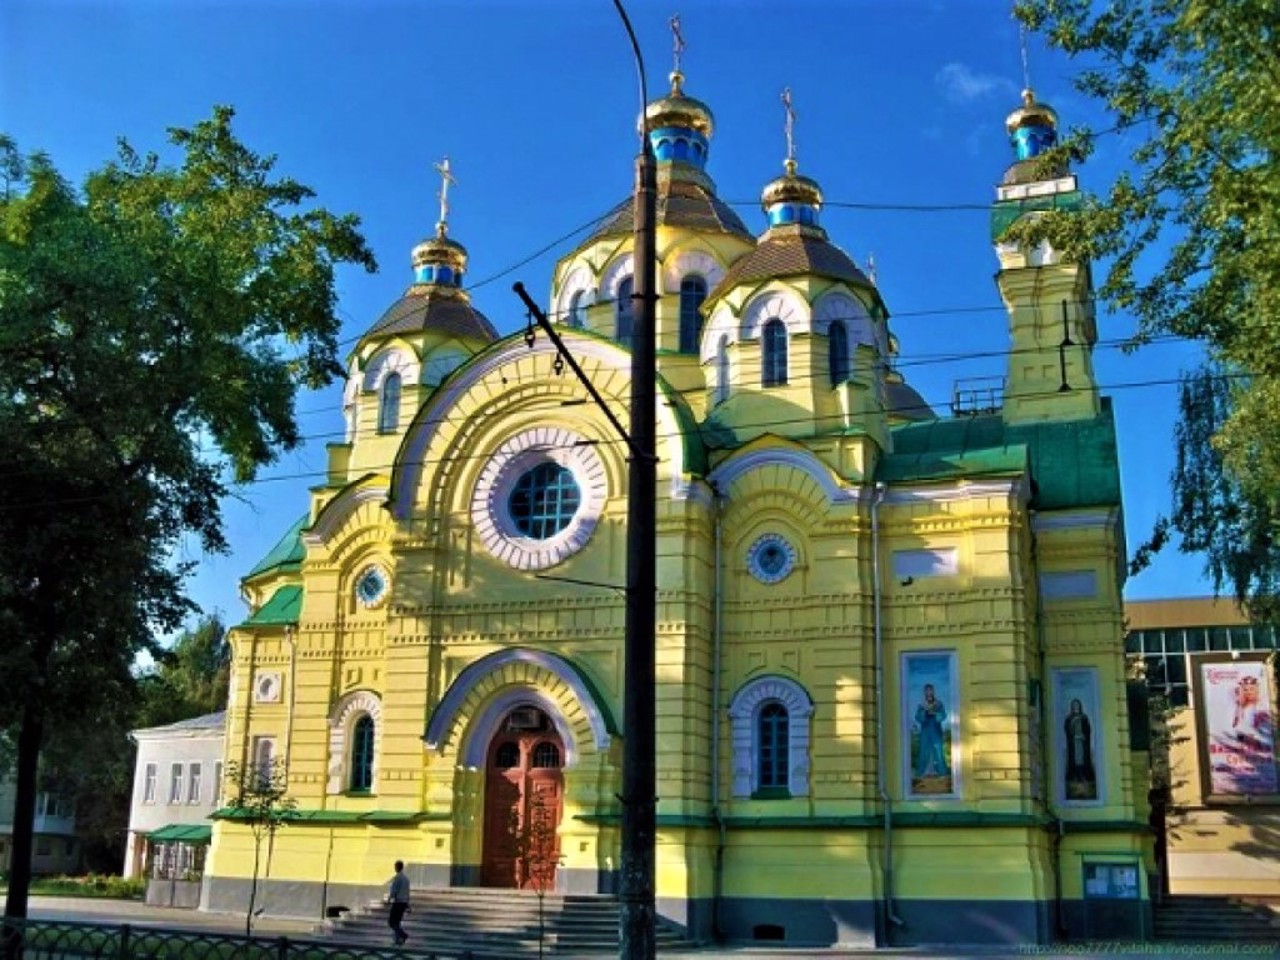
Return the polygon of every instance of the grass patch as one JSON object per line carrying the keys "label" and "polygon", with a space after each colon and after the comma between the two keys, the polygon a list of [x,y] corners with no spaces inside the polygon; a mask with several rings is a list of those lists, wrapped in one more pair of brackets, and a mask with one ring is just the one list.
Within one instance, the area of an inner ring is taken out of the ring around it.
{"label": "grass patch", "polygon": [[[131,880],[118,876],[89,874],[85,876],[40,876],[32,879],[29,892],[33,896],[59,896],[138,900],[145,896],[146,880]],[[7,888],[7,883],[0,881],[0,888]]]}

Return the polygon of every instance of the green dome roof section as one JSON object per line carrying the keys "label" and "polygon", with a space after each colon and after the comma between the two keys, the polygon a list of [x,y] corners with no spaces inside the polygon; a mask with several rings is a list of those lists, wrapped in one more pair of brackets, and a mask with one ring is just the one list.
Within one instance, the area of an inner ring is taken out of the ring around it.
{"label": "green dome roof section", "polygon": [[244,627],[290,625],[298,623],[303,597],[303,587],[294,585],[280,587],[272,594],[271,598],[239,626]]}
{"label": "green dome roof section", "polygon": [[270,552],[255,565],[243,579],[249,579],[284,566],[294,570],[300,565],[305,555],[305,547],[302,541],[302,533],[309,518],[309,514],[303,514],[288,530],[272,548]]}

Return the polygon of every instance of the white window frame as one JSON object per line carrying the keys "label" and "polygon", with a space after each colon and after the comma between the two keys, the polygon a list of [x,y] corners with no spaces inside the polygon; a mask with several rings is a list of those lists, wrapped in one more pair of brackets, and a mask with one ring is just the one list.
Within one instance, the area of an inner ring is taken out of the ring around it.
{"label": "white window frame", "polygon": [[170,787],[168,805],[181,804],[184,784],[184,765],[180,762],[173,762],[171,765]]}
{"label": "white window frame", "polygon": [[188,775],[187,780],[188,784],[187,799],[187,804],[198,804],[200,801],[202,785],[202,763],[198,762],[191,762],[188,766]]}
{"label": "white window frame", "polygon": [[156,792],[158,777],[158,767],[156,763],[146,763],[144,769],[142,804],[156,804]]}
{"label": "white window frame", "polygon": [[733,752],[733,797],[750,798],[759,789],[758,738],[758,717],[765,704],[776,701],[782,704],[788,712],[788,792],[791,797],[809,796],[811,724],[814,706],[807,692],[797,681],[777,675],[768,675],[749,681],[740,688],[729,705]]}

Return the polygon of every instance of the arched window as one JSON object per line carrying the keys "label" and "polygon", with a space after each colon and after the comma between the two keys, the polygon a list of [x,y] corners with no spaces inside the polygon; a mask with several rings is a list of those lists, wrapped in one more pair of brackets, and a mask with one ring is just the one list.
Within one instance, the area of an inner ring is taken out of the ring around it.
{"label": "arched window", "polygon": [[828,329],[829,369],[831,384],[835,386],[845,382],[849,379],[850,372],[848,335],[844,323],[839,321],[832,321]]}
{"label": "arched window", "polygon": [[789,721],[787,709],[780,701],[770,701],[761,708],[758,719],[757,756],[758,775],[757,780],[760,790],[788,788]]}
{"label": "arched window", "polygon": [[366,713],[356,721],[353,727],[350,766],[350,775],[348,789],[352,792],[366,792],[372,789],[374,756],[374,720]]}
{"label": "arched window", "polygon": [[537,744],[532,754],[532,768],[551,769],[561,767],[560,751],[554,743],[544,741]]}
{"label": "arched window", "polygon": [[573,294],[568,307],[567,320],[569,326],[578,329],[584,329],[585,323],[586,303],[585,305],[586,291],[580,290]]}
{"label": "arched window", "polygon": [[763,360],[762,387],[782,386],[787,384],[788,363],[787,350],[787,330],[784,321],[775,317],[766,322],[763,329]]}
{"label": "arched window", "polygon": [[700,309],[707,296],[707,282],[702,276],[692,275],[683,279],[680,291],[679,336],[679,352],[686,354],[697,354],[699,350],[703,320]]}
{"label": "arched window", "polygon": [[634,318],[634,307],[632,299],[634,286],[633,278],[627,277],[618,284],[615,307],[616,317],[616,341],[629,349],[632,343]]}
{"label": "arched window", "polygon": [[520,766],[520,754],[519,747],[516,743],[508,742],[500,745],[496,752],[494,764],[497,769],[513,769]]}
{"label": "arched window", "polygon": [[738,797],[756,797],[762,799],[784,799],[809,795],[811,725],[814,708],[808,693],[795,680],[770,674],[748,682],[734,696],[729,706],[733,751],[733,796]]}
{"label": "arched window", "polygon": [[727,336],[722,336],[717,344],[716,363],[716,390],[714,402],[718,404],[728,400],[730,393],[730,380],[729,341]]}
{"label": "arched window", "polygon": [[382,382],[381,389],[378,423],[378,433],[385,433],[391,432],[397,429],[399,420],[401,388],[401,376],[397,373],[389,373]]}

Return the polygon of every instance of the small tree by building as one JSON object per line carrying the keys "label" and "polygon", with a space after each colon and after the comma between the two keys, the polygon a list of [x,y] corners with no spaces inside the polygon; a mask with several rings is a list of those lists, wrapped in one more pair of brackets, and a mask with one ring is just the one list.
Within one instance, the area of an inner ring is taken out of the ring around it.
{"label": "small tree by building", "polygon": [[538,897],[538,955],[541,959],[544,954],[545,924],[545,896],[554,885],[557,866],[561,858],[558,849],[555,807],[536,792],[529,801],[523,820],[518,810],[512,810],[509,818],[508,835],[509,850],[515,862],[517,886],[521,889],[532,889]]}
{"label": "small tree by building", "polygon": [[242,765],[234,760],[228,763],[226,777],[232,802],[227,818],[246,825],[252,832],[254,843],[254,861],[249,900],[246,915],[245,936],[251,936],[256,904],[256,897],[262,859],[263,843],[267,845],[266,874],[270,873],[270,860],[276,832],[288,823],[296,814],[297,802],[287,794],[287,771],[284,762],[277,757],[266,762]]}

